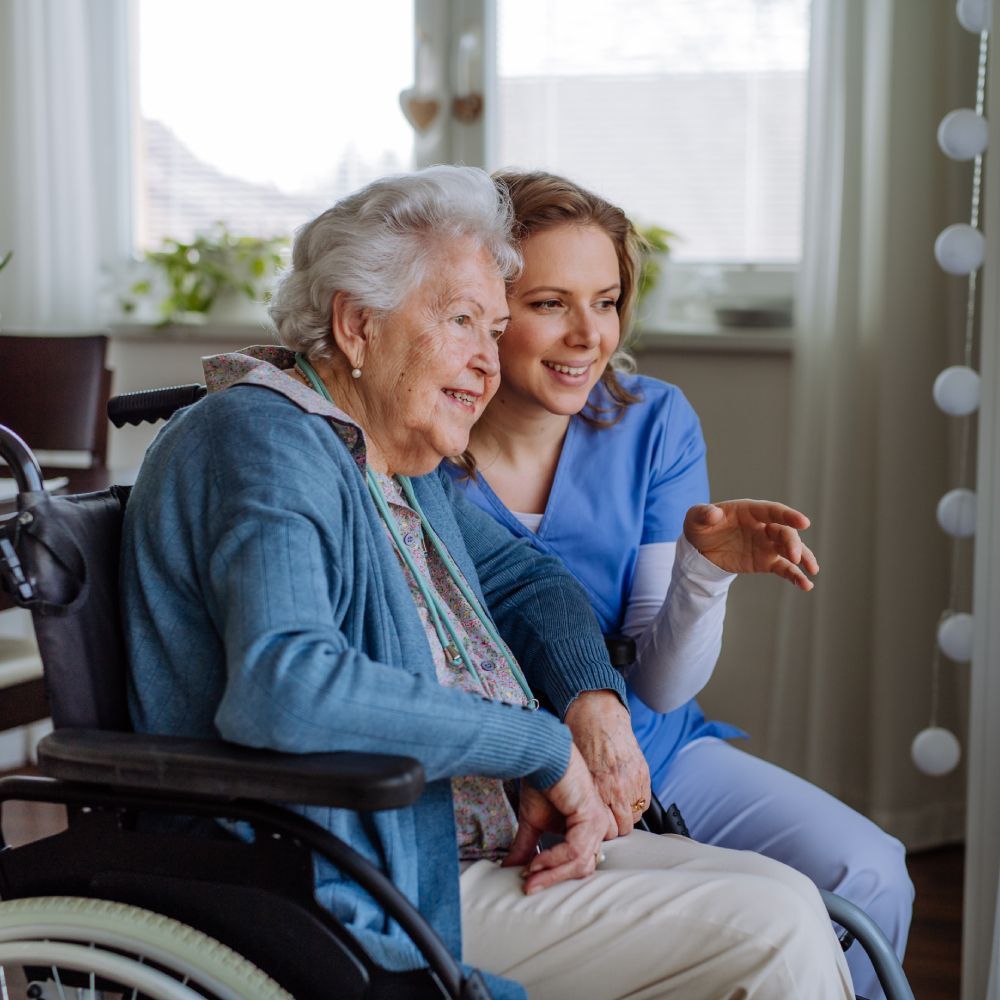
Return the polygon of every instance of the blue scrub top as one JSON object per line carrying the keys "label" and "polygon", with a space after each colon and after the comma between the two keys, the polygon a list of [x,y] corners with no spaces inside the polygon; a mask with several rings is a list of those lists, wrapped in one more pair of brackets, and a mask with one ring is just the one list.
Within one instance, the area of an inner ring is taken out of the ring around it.
{"label": "blue scrub top", "polygon": [[[605,634],[621,631],[641,544],[676,541],[681,535],[685,513],[694,504],[708,502],[709,492],[704,442],[697,415],[678,387],[641,375],[619,375],[619,381],[642,401],[627,407],[621,420],[611,427],[595,428],[577,416],[571,417],[547,505],[536,533],[525,528],[495,494],[481,474],[470,480],[458,466],[446,461],[443,466],[466,496],[516,535],[529,539],[537,549],[559,557],[585,588]],[[654,712],[629,688],[628,697],[634,732],[649,764],[654,790],[663,786],[669,764],[683,746],[702,736],[712,735],[727,739],[747,735],[733,725],[706,720],[695,699],[668,713]],[[612,401],[600,382],[590,395],[589,407],[609,407]]]}

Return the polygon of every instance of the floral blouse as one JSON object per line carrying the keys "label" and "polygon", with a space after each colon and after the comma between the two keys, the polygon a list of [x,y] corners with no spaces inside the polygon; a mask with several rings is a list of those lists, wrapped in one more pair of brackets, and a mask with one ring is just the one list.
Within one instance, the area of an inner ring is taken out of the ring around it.
{"label": "floral blouse", "polygon": [[[401,557],[400,564],[408,583],[434,657],[437,677],[440,684],[454,687],[496,700],[522,705],[528,701],[506,660],[453,580],[437,551],[426,541],[419,515],[411,508],[397,480],[380,473],[374,473],[385,497],[401,537],[418,569],[444,603],[446,612],[479,674],[478,682],[463,663],[454,666],[446,657],[417,584]],[[499,779],[473,776],[452,779],[460,860],[499,859],[509,850],[516,828],[515,816]]]}

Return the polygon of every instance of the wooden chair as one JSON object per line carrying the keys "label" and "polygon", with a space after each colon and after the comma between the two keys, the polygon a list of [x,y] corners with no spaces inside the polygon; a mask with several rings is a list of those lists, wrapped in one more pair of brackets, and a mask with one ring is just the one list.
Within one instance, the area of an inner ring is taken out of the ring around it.
{"label": "wooden chair", "polygon": [[[0,423],[11,428],[24,439],[32,442],[36,452],[79,452],[85,455],[83,469],[106,469],[108,430],[106,407],[110,394],[112,373],[105,366],[107,337],[102,335],[84,336],[26,336],[0,335],[0,367],[3,388],[0,394]],[[65,474],[80,469],[77,465],[60,465],[58,459],[53,463],[41,462],[45,474]]]}

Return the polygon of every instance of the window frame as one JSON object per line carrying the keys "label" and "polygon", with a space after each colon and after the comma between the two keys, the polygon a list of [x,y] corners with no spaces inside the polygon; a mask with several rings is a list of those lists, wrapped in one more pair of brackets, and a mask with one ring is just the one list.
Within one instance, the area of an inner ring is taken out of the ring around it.
{"label": "window frame", "polygon": [[[497,0],[413,0],[414,47],[426,46],[439,70],[438,88],[444,105],[441,124],[424,135],[414,132],[414,164],[418,168],[438,163],[462,163],[487,169],[495,158],[495,145],[498,134]],[[668,292],[655,317],[647,316],[644,326],[647,333],[685,332],[693,326],[704,332],[722,328],[712,319],[712,309],[734,298],[737,287],[749,298],[768,298],[777,274],[783,296],[793,300],[799,267],[797,263],[777,264],[765,261],[736,263],[722,260],[668,262],[665,271],[665,285],[682,288],[692,272],[710,267],[722,277],[716,290],[705,294],[703,316],[694,323],[682,315],[685,306]],[[480,44],[480,57],[471,67],[472,88],[483,97],[482,112],[474,122],[464,123],[456,119],[450,109],[456,95],[456,79],[469,74],[470,67],[458,68],[458,47],[462,33],[477,32]],[[137,87],[130,87],[132,138],[128,152],[130,184],[122,188],[118,217],[131,232],[133,214],[139,210],[133,198],[141,173],[137,123],[138,110]],[[128,0],[133,80],[137,79],[137,0]],[[128,266],[135,267],[140,252],[133,239]]]}
{"label": "window frame", "polygon": [[[498,133],[497,0],[415,0],[415,39],[427,38],[439,65],[448,68],[442,84],[448,106],[453,97],[458,37],[463,30],[477,30],[481,39],[482,56],[477,88],[483,97],[483,112],[478,122],[465,126],[447,114],[447,125],[430,140],[423,142],[417,137],[415,148],[415,163],[418,168],[436,163],[449,162],[478,166],[488,169],[495,160],[495,144]],[[713,317],[714,310],[741,297],[763,301],[780,298],[791,301],[793,311],[801,258],[796,262],[708,260],[698,261],[668,261],[665,269],[666,299],[655,317],[647,317],[644,324],[645,333],[687,332],[697,328],[700,332],[725,331]],[[717,290],[706,294],[701,317],[693,321],[682,316],[685,304],[670,295],[671,276],[683,284],[691,273],[709,268],[717,271],[721,279]]]}

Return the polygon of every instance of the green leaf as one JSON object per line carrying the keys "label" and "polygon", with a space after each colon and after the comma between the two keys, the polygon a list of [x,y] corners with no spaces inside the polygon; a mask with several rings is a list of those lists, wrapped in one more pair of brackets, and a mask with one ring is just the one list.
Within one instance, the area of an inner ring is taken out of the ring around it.
{"label": "green leaf", "polygon": [[[283,265],[289,241],[284,237],[262,237],[232,233],[223,221],[216,221],[209,231],[200,233],[187,242],[167,237],[162,241],[160,249],[147,252],[144,258],[148,264],[162,275],[167,288],[167,296],[159,305],[162,322],[171,322],[180,312],[208,312],[222,291],[232,290],[256,301],[269,296],[268,283]],[[155,286],[153,282],[143,279],[132,286],[132,294],[153,294]]]}

